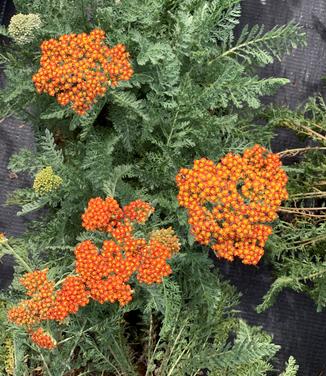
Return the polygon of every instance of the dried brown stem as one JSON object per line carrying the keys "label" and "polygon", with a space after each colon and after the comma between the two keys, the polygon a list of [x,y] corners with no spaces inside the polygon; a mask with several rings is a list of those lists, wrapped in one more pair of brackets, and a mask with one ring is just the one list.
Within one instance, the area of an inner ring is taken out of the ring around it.
{"label": "dried brown stem", "polygon": [[285,213],[288,213],[300,215],[306,217],[322,218],[326,218],[326,214],[312,214],[308,212],[317,210],[322,211],[326,210],[326,207],[316,208],[286,208],[282,207],[278,210]]}
{"label": "dried brown stem", "polygon": [[290,149],[279,152],[278,154],[280,158],[286,157],[290,157],[295,156],[302,153],[314,150],[326,150],[326,147],[305,147],[307,148],[302,148]]}

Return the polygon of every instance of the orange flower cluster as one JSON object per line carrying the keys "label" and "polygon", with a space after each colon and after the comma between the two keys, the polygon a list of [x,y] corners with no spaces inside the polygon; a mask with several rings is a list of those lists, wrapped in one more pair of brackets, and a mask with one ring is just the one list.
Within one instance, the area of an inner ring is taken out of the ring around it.
{"label": "orange flower cluster", "polygon": [[164,276],[169,276],[172,272],[171,267],[166,262],[167,259],[171,258],[172,253],[170,249],[163,244],[155,240],[150,240],[149,244],[144,248],[142,252],[141,261],[139,265],[137,278],[139,282],[148,284],[157,283],[161,283]]}
{"label": "orange flower cluster", "polygon": [[52,350],[50,349],[54,349],[57,346],[56,341],[52,338],[53,337],[43,330],[43,328],[38,328],[38,329],[34,331],[30,331],[31,340],[37,345],[42,348]]}
{"label": "orange flower cluster", "polygon": [[77,245],[75,249],[76,264],[75,269],[76,275],[70,275],[63,280],[60,289],[55,290],[54,282],[47,280],[47,269],[28,273],[19,281],[27,290],[26,294],[31,299],[24,300],[17,306],[8,311],[8,319],[18,325],[26,326],[34,342],[45,348],[54,348],[55,344],[39,325],[46,320],[62,321],[70,314],[76,313],[79,309],[89,303],[90,298],[102,303],[109,302],[113,303],[117,301],[123,306],[132,300],[132,289],[129,283],[130,278],[136,273],[139,282],[149,284],[162,282],[162,278],[169,275],[172,271],[167,262],[180,248],[179,241],[171,228],[164,230],[158,230],[152,233],[148,242],[143,238],[134,237],[134,224],[139,223],[143,224],[154,210],[152,206],[140,200],[136,200],[123,208],[120,207],[117,201],[110,197],[104,200],[98,197],[90,200],[87,208],[82,217],[82,224],[85,229],[93,231],[98,230],[106,232],[109,238],[104,241],[100,250],[91,240],[86,240]]}
{"label": "orange flower cluster", "polygon": [[32,299],[24,300],[17,306],[8,311],[8,319],[18,325],[24,325],[29,327],[39,323],[44,320],[47,320],[49,310],[53,305],[55,294],[55,287],[53,282],[47,280],[47,269],[44,270],[27,273],[24,277],[20,279],[20,283],[27,289],[26,295]]}
{"label": "orange flower cluster", "polygon": [[106,231],[110,227],[114,227],[123,217],[123,212],[116,200],[110,197],[109,197],[104,200],[100,198],[100,197],[89,199],[88,208],[82,216],[82,225],[86,230],[91,231]]}
{"label": "orange flower cluster", "polygon": [[134,229],[134,223],[144,224],[154,211],[153,207],[147,203],[140,200],[133,201],[121,209],[117,201],[112,198],[102,199],[98,197],[90,200],[87,208],[82,217],[82,226],[89,230],[99,230],[104,231],[110,236],[110,240],[105,240],[100,251],[89,239],[81,243],[75,248],[76,262],[76,270],[83,280],[90,292],[90,296],[101,303],[119,301],[120,305],[126,305],[132,298],[132,290],[128,282],[133,274],[137,274],[138,281],[149,284],[161,282],[163,277],[169,275],[172,271],[167,261],[176,250],[175,243],[173,243],[174,248],[157,240],[152,240],[148,242],[143,238],[137,238],[133,235]]}
{"label": "orange flower cluster", "polygon": [[154,212],[154,208],[151,207],[148,203],[144,202],[141,200],[137,200],[132,202],[128,205],[124,207],[124,215],[132,221],[136,221],[137,223],[144,224],[147,220],[150,215]]}
{"label": "orange flower cluster", "polygon": [[55,286],[53,281],[49,281],[47,277],[48,270],[44,269],[31,272],[24,275],[19,281],[27,290],[26,295],[32,298],[24,300],[8,311],[8,319],[18,325],[27,327],[33,341],[38,344],[46,344],[40,347],[51,348],[53,347],[46,347],[50,342],[50,337],[46,334],[43,335],[43,330],[40,326],[35,332],[34,328],[42,322],[48,320],[54,320],[61,321],[71,313],[76,313],[80,307],[85,306],[89,300],[85,287],[79,276],[69,276],[63,281],[61,289],[55,292]]}
{"label": "orange flower cluster", "polygon": [[281,161],[277,155],[269,152],[263,147],[258,144],[244,152],[242,156],[229,153],[216,165],[210,160],[204,158],[195,161],[193,169],[182,168],[177,175],[176,180],[179,190],[178,198],[179,204],[188,210],[190,226],[193,234],[198,242],[205,245],[210,245],[217,255],[231,261],[237,256],[241,258],[243,263],[257,265],[264,252],[264,247],[268,237],[272,232],[272,228],[265,224],[277,219],[277,211],[282,201],[288,198],[286,189],[287,177],[285,171],[281,169]]}
{"label": "orange flower cluster", "polygon": [[40,64],[40,69],[33,77],[33,81],[38,92],[39,93],[45,92],[52,96],[56,96],[57,100],[60,105],[65,106],[71,103],[74,111],[81,116],[85,114],[92,106],[96,102],[96,98],[104,95],[109,86],[114,87],[122,80],[128,80],[133,76],[133,71],[129,61],[129,54],[126,50],[124,45],[119,44],[110,49],[105,43],[105,34],[103,30],[99,29],[95,29],[89,33],[61,35],[58,39],[52,39],[45,41],[41,44],[41,50],[42,54]]}

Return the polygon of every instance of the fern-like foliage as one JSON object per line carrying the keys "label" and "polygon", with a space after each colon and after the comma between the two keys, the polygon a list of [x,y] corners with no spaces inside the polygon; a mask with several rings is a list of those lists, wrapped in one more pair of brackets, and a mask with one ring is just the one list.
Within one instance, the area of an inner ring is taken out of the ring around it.
{"label": "fern-like foliage", "polygon": [[295,359],[291,356],[288,360],[286,370],[279,376],[296,376],[299,369],[299,367],[296,363]]}

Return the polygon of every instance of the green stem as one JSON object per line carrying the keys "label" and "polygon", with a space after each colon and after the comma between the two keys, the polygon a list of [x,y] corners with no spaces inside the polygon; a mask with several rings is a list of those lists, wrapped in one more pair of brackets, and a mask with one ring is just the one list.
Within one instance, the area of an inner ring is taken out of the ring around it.
{"label": "green stem", "polygon": [[40,353],[41,357],[46,369],[49,376],[53,376],[53,374],[51,373],[45,360],[41,350],[39,350],[39,355]]}
{"label": "green stem", "polygon": [[293,242],[293,244],[300,245],[305,245],[310,244],[312,243],[321,241],[326,240],[326,235],[322,235],[320,236],[319,236],[305,240],[297,241]]}
{"label": "green stem", "polygon": [[290,149],[282,151],[277,153],[279,156],[281,158],[289,156],[294,156],[301,153],[308,151],[317,150],[326,150],[326,147],[305,147],[307,148],[302,148]]}
{"label": "green stem", "polygon": [[[171,356],[178,342],[181,335],[187,324],[186,322],[181,328],[178,334],[175,339],[173,344],[169,352],[168,351],[168,356],[166,360],[165,358],[165,363],[167,366],[170,360]],[[162,364],[159,370],[160,371],[165,368],[163,368],[163,361]],[[159,375],[160,373],[159,371]],[[162,373],[163,375],[163,372]]]}
{"label": "green stem", "polygon": [[[155,355],[157,350],[159,347],[161,340],[161,338],[159,338],[152,353],[152,359],[153,359]],[[147,369],[146,374],[145,376],[149,376],[148,371]],[[151,361],[152,363],[152,360]]]}
{"label": "green stem", "polygon": [[148,364],[145,376],[149,376],[149,370],[151,367],[153,361],[151,355],[151,353],[154,354],[152,351],[153,341],[152,342],[153,336],[153,316],[151,311],[150,313],[150,317],[149,336],[148,344],[147,359],[147,364]]}
{"label": "green stem", "polygon": [[[102,357],[108,364],[109,365],[115,370],[117,376],[121,375],[121,374],[117,367],[102,353],[94,342],[92,341],[87,340],[87,342],[91,344],[91,345]],[[109,346],[109,350],[113,353],[110,347]]]}
{"label": "green stem", "polygon": [[172,375],[175,368],[185,352],[188,351],[189,351],[190,346],[191,346],[193,341],[190,341],[188,344],[181,353],[177,359],[174,364],[171,368],[167,375],[167,376],[171,376]]}
{"label": "green stem", "polygon": [[69,364],[69,360],[70,360],[76,347],[77,346],[80,339],[84,331],[84,329],[86,325],[87,320],[86,318],[76,338],[76,340],[64,364],[65,365],[63,370],[61,374],[61,376],[64,376],[65,372],[66,369]]}
{"label": "green stem", "polygon": [[326,274],[326,267],[325,270],[317,272],[312,273],[306,276],[296,277],[298,278],[293,278],[289,277],[292,281],[296,281],[298,282],[304,280],[302,281],[310,280],[314,279],[324,274]]}
{"label": "green stem", "polygon": [[309,198],[319,198],[326,197],[326,192],[320,191],[319,190],[315,192],[300,193],[291,195],[289,199],[290,200],[295,200]]}
{"label": "green stem", "polygon": [[[130,373],[128,373],[129,376],[132,375],[137,376],[137,374],[133,368],[133,367],[130,363],[128,359],[125,355],[125,354],[119,345],[114,337],[115,336],[111,334],[111,336],[115,344],[115,345],[119,352],[126,366],[129,370]],[[124,368],[122,365],[122,370],[124,370]],[[114,356],[114,353],[113,354]]]}

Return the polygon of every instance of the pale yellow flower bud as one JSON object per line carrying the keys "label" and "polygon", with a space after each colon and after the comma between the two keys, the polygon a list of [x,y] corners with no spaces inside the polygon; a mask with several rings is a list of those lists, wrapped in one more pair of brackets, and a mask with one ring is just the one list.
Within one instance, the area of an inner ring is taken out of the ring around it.
{"label": "pale yellow flower bud", "polygon": [[33,188],[38,195],[44,195],[59,188],[62,184],[62,178],[59,176],[54,174],[54,172],[51,166],[48,166],[43,169],[36,174],[33,185]]}
{"label": "pale yellow flower bud", "polygon": [[35,32],[41,28],[42,22],[38,14],[20,14],[15,15],[11,18],[10,23],[8,27],[8,33],[14,40],[17,44],[22,45],[26,44],[30,42],[34,39]]}

